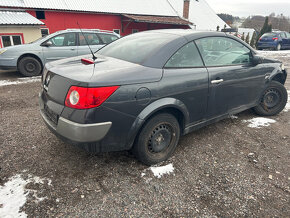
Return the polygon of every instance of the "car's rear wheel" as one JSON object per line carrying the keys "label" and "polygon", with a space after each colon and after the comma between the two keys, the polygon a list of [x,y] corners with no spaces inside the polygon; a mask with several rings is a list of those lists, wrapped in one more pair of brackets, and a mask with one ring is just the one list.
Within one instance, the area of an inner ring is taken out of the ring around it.
{"label": "car's rear wheel", "polygon": [[28,77],[35,76],[36,76],[40,75],[42,70],[42,66],[40,62],[36,58],[27,56],[28,57],[24,57],[19,61],[18,65],[18,69],[21,74]]}
{"label": "car's rear wheel", "polygon": [[287,102],[288,97],[286,88],[280,83],[276,81],[271,81],[266,89],[263,94],[259,105],[253,108],[256,113],[260,115],[266,116],[270,116],[275,115],[281,112],[284,108]]}
{"label": "car's rear wheel", "polygon": [[173,115],[166,113],[161,113],[163,114],[158,114],[150,119],[144,126],[140,132],[137,137],[134,145],[132,151],[138,160],[147,165],[151,165],[156,164],[165,160],[168,159],[175,150],[179,140],[180,134],[180,128],[179,124],[177,120]]}
{"label": "car's rear wheel", "polygon": [[282,46],[281,45],[280,43],[279,43],[276,48],[277,51],[280,51]]}

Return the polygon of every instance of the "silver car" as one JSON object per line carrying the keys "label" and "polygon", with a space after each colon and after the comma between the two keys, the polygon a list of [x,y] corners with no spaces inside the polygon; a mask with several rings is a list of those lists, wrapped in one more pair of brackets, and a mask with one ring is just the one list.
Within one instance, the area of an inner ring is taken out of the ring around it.
{"label": "silver car", "polygon": [[93,52],[97,51],[105,45],[117,40],[120,36],[114,32],[98,30],[82,30],[82,32],[78,29],[69,29],[67,30],[59,31],[32,42],[32,43],[8,47],[0,49],[0,70],[17,70],[25,76],[36,76],[41,74],[44,65],[48,62],[70,57],[88,54],[91,53],[87,44],[89,44]]}

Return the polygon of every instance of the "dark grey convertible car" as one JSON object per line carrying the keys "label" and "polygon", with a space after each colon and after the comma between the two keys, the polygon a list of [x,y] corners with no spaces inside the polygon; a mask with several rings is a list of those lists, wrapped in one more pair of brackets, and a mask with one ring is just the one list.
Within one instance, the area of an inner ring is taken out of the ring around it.
{"label": "dark grey convertible car", "polygon": [[261,58],[246,44],[237,38],[223,33],[213,32],[199,32],[188,30],[158,30],[133,34],[113,42],[96,53],[96,60],[92,59],[88,56],[72,58],[46,64],[43,75],[43,89],[40,94],[41,115],[51,131],[64,140],[77,145],[91,152],[101,152],[125,150],[132,150],[136,157],[145,164],[151,165],[167,159],[174,151],[178,143],[180,136],[199,128],[250,108],[254,109],[260,115],[274,115],[282,111],[287,101],[287,93],[284,85],[287,75],[282,63],[278,61]]}

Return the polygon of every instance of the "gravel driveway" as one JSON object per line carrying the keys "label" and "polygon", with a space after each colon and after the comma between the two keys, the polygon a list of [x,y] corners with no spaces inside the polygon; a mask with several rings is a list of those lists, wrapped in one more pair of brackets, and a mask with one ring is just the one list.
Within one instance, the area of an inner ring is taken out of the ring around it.
{"label": "gravel driveway", "polygon": [[[59,140],[48,130],[41,119],[38,109],[38,94],[40,90],[40,78],[19,79],[19,73],[0,73],[0,213],[0,217],[60,217],[64,216],[85,217],[178,217],[208,216],[229,217],[235,216],[290,217],[290,107],[278,115],[265,119],[257,117],[253,112],[249,110],[235,116],[204,128],[182,137],[174,157],[152,169],[141,164],[127,152],[108,153],[91,155]],[[290,69],[290,52],[263,52],[264,55],[281,59]],[[290,80],[288,75],[286,86],[290,91]]]}

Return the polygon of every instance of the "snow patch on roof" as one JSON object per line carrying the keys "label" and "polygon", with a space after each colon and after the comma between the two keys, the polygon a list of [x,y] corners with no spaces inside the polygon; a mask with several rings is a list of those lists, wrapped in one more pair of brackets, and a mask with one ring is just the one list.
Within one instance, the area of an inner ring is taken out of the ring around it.
{"label": "snow patch on roof", "polygon": [[42,25],[45,24],[28,13],[27,12],[13,11],[0,11],[0,25]]}
{"label": "snow patch on roof", "polygon": [[[189,17],[189,21],[193,23],[192,29],[207,31],[216,31],[218,25],[220,28],[220,30],[224,28],[224,25],[227,25],[228,28],[229,26],[215,13],[215,12],[208,4],[205,0],[201,0],[197,1],[195,0],[191,0],[190,2]],[[172,6],[182,18],[183,15],[183,8],[184,0],[168,0]]]}
{"label": "snow patch on roof", "polygon": [[240,35],[245,34],[245,38],[249,33],[249,39],[251,40],[255,31],[255,29],[249,28],[238,28],[238,32]]}
{"label": "snow patch on roof", "polygon": [[248,126],[248,127],[253,128],[258,128],[270,126],[270,124],[275,123],[276,123],[276,121],[272,119],[260,117],[256,118],[255,118],[248,120],[244,120],[245,123],[249,123]]}
{"label": "snow patch on roof", "polygon": [[163,16],[178,16],[174,10],[170,5],[167,0],[104,0],[83,0],[79,1],[75,0],[0,0],[0,6],[13,7],[27,8],[46,9],[65,10],[74,11],[99,12],[107,13],[126,14],[150,15]]}

